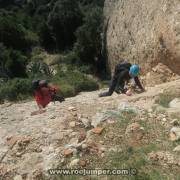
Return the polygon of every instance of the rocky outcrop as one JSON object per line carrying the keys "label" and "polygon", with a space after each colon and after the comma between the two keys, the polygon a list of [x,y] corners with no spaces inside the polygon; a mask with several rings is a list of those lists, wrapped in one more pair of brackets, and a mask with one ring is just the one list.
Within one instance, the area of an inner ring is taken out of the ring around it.
{"label": "rocky outcrop", "polygon": [[107,48],[109,67],[110,65],[111,71],[117,63],[123,58],[128,60],[133,63],[139,63],[143,68],[144,72],[150,71],[152,67],[156,66],[159,62],[164,64],[170,68],[173,72],[179,74],[180,62],[179,60],[180,56],[180,22],[179,24],[180,16],[180,4],[178,0],[150,0],[106,0],[104,9],[105,21],[105,25],[107,26],[106,39],[106,46]]}

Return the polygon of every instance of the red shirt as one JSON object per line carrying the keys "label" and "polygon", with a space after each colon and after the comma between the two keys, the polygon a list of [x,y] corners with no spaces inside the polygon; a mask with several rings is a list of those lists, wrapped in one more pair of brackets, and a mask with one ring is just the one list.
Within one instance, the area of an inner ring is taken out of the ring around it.
{"label": "red shirt", "polygon": [[51,101],[52,100],[51,95],[51,90],[50,92],[49,88],[44,87],[40,89],[35,91],[35,99],[37,103],[38,104],[43,105],[41,106],[46,107]]}

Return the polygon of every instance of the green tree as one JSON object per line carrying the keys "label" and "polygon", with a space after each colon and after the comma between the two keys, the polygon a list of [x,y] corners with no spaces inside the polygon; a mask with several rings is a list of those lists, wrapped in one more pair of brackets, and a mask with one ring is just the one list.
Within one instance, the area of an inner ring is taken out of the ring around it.
{"label": "green tree", "polygon": [[8,48],[12,48],[18,50],[25,51],[30,49],[31,47],[32,46],[37,44],[38,42],[38,38],[36,34],[31,31],[26,29],[23,25],[22,23],[18,22],[18,20],[12,16],[8,15],[9,16],[1,16],[0,19],[0,42],[1,42]]}
{"label": "green tree", "polygon": [[93,64],[95,68],[95,73],[99,71],[105,67],[105,62],[103,58],[102,57],[101,48],[102,50],[102,43],[101,36],[103,25],[103,23],[102,8],[101,8],[97,6],[96,7],[90,8],[89,9],[86,13],[84,18],[83,25],[78,28],[76,32],[77,41],[75,44],[74,49],[80,58],[84,63]]}
{"label": "green tree", "polygon": [[71,47],[75,41],[75,37],[74,33],[79,25],[81,24],[81,18],[82,18],[79,7],[78,2],[75,0],[60,0],[56,2],[53,9],[50,13],[48,21],[48,24],[54,35],[56,39],[57,47],[60,50],[64,50]]}

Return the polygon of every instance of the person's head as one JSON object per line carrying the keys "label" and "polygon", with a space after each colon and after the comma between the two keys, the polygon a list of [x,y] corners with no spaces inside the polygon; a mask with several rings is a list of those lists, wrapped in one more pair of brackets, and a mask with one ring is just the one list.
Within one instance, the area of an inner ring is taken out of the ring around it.
{"label": "person's head", "polygon": [[48,85],[48,84],[47,80],[40,80],[39,82],[39,86],[42,87],[47,87]]}
{"label": "person's head", "polygon": [[32,86],[33,90],[35,90],[39,89],[39,81],[41,80],[33,80],[32,82]]}
{"label": "person's head", "polygon": [[130,67],[129,73],[131,77],[135,77],[138,76],[140,69],[138,65],[134,64]]}

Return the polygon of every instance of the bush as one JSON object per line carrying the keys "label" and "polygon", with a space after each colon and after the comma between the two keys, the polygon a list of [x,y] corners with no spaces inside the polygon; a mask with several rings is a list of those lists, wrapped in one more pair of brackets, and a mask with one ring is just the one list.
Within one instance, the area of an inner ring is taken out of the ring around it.
{"label": "bush", "polygon": [[3,36],[0,36],[0,42],[1,42],[8,48],[12,48],[17,50],[24,51],[29,50],[31,47],[32,46],[38,43],[38,36],[33,32],[29,30],[28,30],[12,16],[8,15],[9,16],[1,16],[0,19],[0,25],[1,23],[0,30],[0,34],[3,34]]}
{"label": "bush", "polygon": [[78,94],[79,92],[84,91],[89,91],[96,90],[99,88],[98,84],[95,80],[90,78],[78,71],[72,70],[67,70],[66,72],[62,71],[58,72],[58,74],[52,79],[52,83],[57,84],[60,88],[65,96],[66,97],[74,96]]}
{"label": "bush", "polygon": [[3,102],[5,100],[13,101],[26,99],[27,98],[31,96],[32,96],[33,92],[31,86],[31,80],[29,79],[20,79],[16,78],[16,79],[11,80],[6,83],[3,84],[3,86],[1,86],[0,91],[0,101]]}
{"label": "bush", "polygon": [[101,8],[97,6],[95,7],[89,7],[85,13],[84,21],[83,25],[78,28],[75,34],[77,39],[77,41],[74,46],[74,51],[81,60],[81,62],[88,64],[90,64],[94,66],[94,73],[96,74],[104,70],[106,65],[105,59],[103,58],[102,49],[102,39],[101,35],[103,26],[103,23],[102,8]]}
{"label": "bush", "polygon": [[0,44],[0,62],[1,60],[0,68],[3,69],[4,72],[6,72],[5,74],[10,77],[12,78],[15,77],[25,77],[26,75],[26,71],[27,57],[23,55],[20,51],[12,50],[13,49],[8,49],[2,44]]}
{"label": "bush", "polygon": [[53,9],[50,13],[49,20],[48,18],[48,23],[49,29],[52,29],[52,31],[56,39],[57,44],[57,48],[60,50],[64,50],[67,48],[72,47],[73,43],[75,42],[75,38],[74,33],[79,25],[81,25],[82,18],[78,4],[77,0],[60,0],[62,1],[57,1],[54,6]]}

